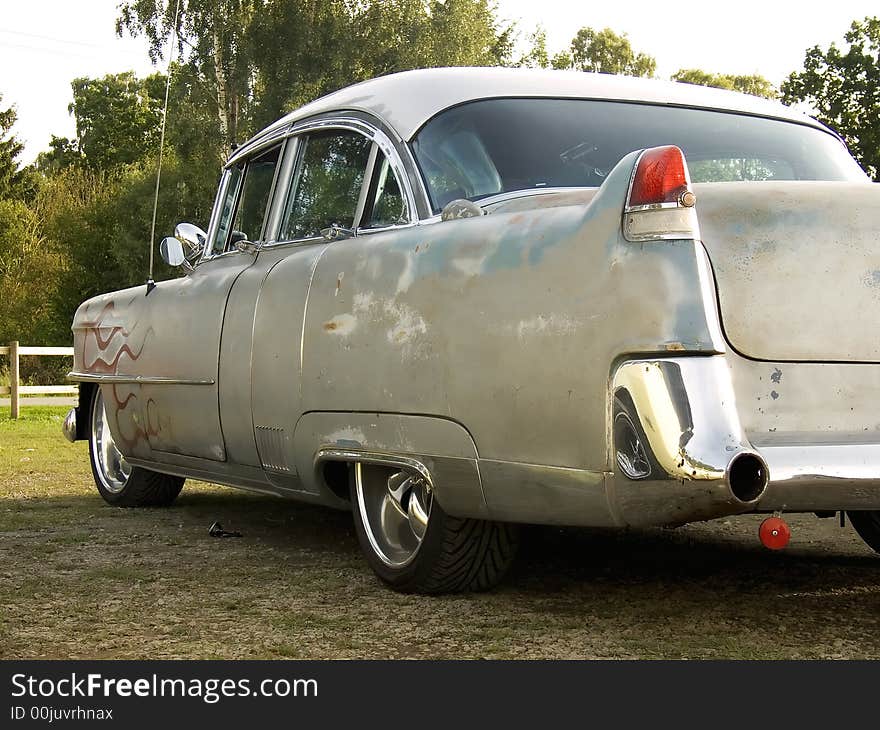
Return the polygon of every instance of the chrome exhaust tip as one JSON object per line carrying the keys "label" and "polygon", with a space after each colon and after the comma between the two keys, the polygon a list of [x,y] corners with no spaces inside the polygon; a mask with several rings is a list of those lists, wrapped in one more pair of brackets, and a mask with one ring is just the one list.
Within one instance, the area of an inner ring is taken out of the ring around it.
{"label": "chrome exhaust tip", "polygon": [[729,463],[726,472],[726,479],[732,495],[740,502],[748,504],[758,501],[763,495],[769,483],[769,470],[763,458],[756,453],[748,451],[742,451],[734,456]]}
{"label": "chrome exhaust tip", "polygon": [[76,408],[72,408],[66,416],[62,424],[62,432],[65,438],[72,443],[77,440],[77,431]]}

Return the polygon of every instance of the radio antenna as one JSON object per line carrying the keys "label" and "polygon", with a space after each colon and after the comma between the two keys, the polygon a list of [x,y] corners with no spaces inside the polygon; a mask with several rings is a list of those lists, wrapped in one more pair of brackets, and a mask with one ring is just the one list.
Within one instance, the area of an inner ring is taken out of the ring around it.
{"label": "radio antenna", "polygon": [[163,154],[169,95],[174,54],[177,43],[177,30],[180,4],[180,0],[176,0],[174,19],[172,30],[166,77],[166,85],[161,125],[159,150],[151,229],[149,244],[149,269],[146,296],[156,287],[153,276],[154,268],[155,233]]}

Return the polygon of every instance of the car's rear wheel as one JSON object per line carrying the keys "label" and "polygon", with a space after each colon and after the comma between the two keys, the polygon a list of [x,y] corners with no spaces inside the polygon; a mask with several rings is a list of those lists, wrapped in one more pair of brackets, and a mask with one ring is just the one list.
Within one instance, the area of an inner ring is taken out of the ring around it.
{"label": "car's rear wheel", "polygon": [[518,533],[516,525],[455,517],[446,514],[434,498],[431,486],[422,475],[404,468],[357,463],[351,469],[351,497],[358,539],[372,569],[387,584],[398,591],[412,593],[438,593],[485,590],[498,584],[511,564],[516,552]]}
{"label": "car's rear wheel", "polygon": [[96,486],[103,499],[111,505],[126,507],[154,506],[159,507],[169,506],[176,499],[182,488],[185,480],[180,477],[163,474],[130,465],[125,459],[118,447],[110,430],[104,401],[100,387],[95,387],[89,410],[89,448],[92,471]]}
{"label": "car's rear wheel", "polygon": [[651,452],[649,442],[638,420],[634,415],[635,409],[628,394],[622,393],[615,396],[613,406],[613,440],[617,465],[621,472],[633,480],[660,478],[665,474]]}
{"label": "car's rear wheel", "polygon": [[880,553],[880,511],[849,511],[847,514],[855,530],[868,546],[876,552]]}

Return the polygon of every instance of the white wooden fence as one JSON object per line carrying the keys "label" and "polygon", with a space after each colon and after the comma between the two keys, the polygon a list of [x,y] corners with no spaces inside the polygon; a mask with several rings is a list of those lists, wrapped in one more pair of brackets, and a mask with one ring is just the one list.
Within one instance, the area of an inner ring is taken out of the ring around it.
{"label": "white wooden fence", "polygon": [[16,420],[19,416],[20,402],[20,395],[52,395],[61,394],[66,395],[77,394],[78,390],[77,386],[71,385],[24,386],[20,384],[19,358],[23,355],[49,356],[73,356],[74,352],[73,347],[36,347],[20,346],[18,341],[13,341],[7,346],[0,346],[0,356],[8,355],[10,364],[8,386],[0,386],[0,395],[10,395],[11,418]]}

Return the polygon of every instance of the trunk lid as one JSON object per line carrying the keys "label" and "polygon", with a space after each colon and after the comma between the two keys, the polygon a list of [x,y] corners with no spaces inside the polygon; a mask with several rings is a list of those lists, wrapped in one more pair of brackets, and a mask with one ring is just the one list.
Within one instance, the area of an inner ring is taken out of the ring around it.
{"label": "trunk lid", "polygon": [[701,235],[711,260],[717,284],[722,325],[729,344],[743,355],[761,360],[880,362],[880,339],[874,330],[880,323],[880,186],[858,182],[747,182],[694,184]]}

